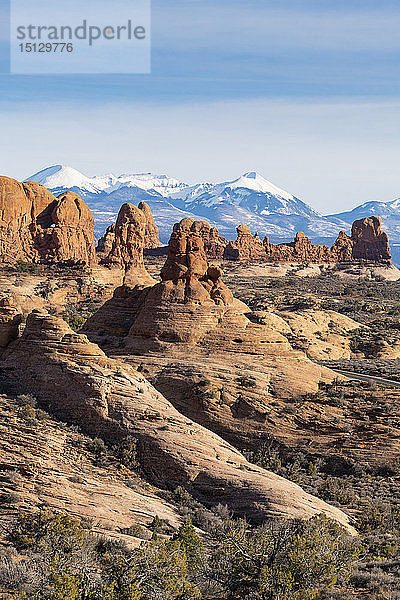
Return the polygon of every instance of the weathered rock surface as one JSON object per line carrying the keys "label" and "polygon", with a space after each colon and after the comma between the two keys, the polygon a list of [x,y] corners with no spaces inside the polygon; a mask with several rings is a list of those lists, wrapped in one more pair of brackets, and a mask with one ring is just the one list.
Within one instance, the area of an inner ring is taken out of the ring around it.
{"label": "weathered rock surface", "polygon": [[[222,282],[220,269],[207,265],[202,240],[194,233],[192,224],[189,228],[179,227],[171,237],[168,260],[162,270],[162,283],[141,291],[122,288],[89,319],[84,328],[91,339],[99,343],[111,354],[122,354],[125,360],[148,370],[153,383],[181,412],[241,447],[254,447],[269,434],[268,413],[275,399],[287,399],[318,391],[320,382],[332,382],[336,377],[335,373],[311,362],[304,352],[293,348],[286,334],[296,335],[279,314],[261,324],[250,321],[245,314],[249,309],[235,300],[226,285]],[[200,397],[196,390],[199,376],[219,379],[221,383],[214,401]],[[242,376],[260,378],[257,394],[248,398],[240,384]],[[333,340],[333,333],[322,350],[331,349],[330,355],[339,339]]]}
{"label": "weathered rock surface", "polygon": [[153,216],[150,208],[148,204],[143,202],[138,203],[138,208],[144,213],[146,221],[144,248],[147,249],[157,248],[160,246],[159,233],[158,228],[155,224]]}
{"label": "weathered rock surface", "polygon": [[[226,239],[219,235],[218,229],[215,227],[211,227],[209,223],[205,221],[193,221],[190,219],[185,219],[184,222],[190,222],[194,227],[194,232],[198,234],[202,239],[204,244],[204,248],[208,259],[222,259],[224,256],[224,252],[225,248],[228,243]],[[180,227],[179,223],[176,227]]]}
{"label": "weathered rock surface", "polygon": [[94,219],[92,213],[80,197],[72,192],[63,193],[57,198],[41,185],[33,182],[21,183],[6,177],[0,177],[0,257],[5,262],[14,262],[18,260],[30,262],[59,263],[91,265],[96,263],[94,232]]}
{"label": "weathered rock surface", "polygon": [[102,254],[101,264],[116,268],[123,269],[125,273],[125,283],[132,286],[154,282],[146,270],[144,264],[143,253],[146,243],[156,243],[154,221],[149,207],[142,202],[138,207],[125,202],[120,209],[115,227],[108,228],[105,235],[99,242],[99,247]]}
{"label": "weathered rock surface", "polygon": [[[136,525],[147,527],[156,515],[177,527],[182,520],[176,508],[165,499],[157,496],[158,490],[131,471],[113,464],[98,466],[94,465],[93,454],[89,449],[92,439],[72,430],[63,423],[51,418],[30,424],[24,419],[19,405],[12,397],[0,394],[0,485],[3,493],[18,491],[20,502],[13,505],[0,505],[0,528],[8,529],[19,509],[37,511],[45,506],[51,510],[66,512],[80,518],[90,519],[93,524],[93,531],[109,538],[123,539],[130,546],[139,545],[141,540],[126,534],[124,530]],[[7,474],[13,474],[18,483],[8,480]],[[153,532],[146,530],[149,538]]]}
{"label": "weathered rock surface", "polygon": [[224,258],[230,260],[252,261],[265,260],[266,258],[266,250],[257,233],[253,236],[248,226],[244,225],[237,226],[237,240],[233,242],[229,242],[226,247],[224,253]]}
{"label": "weathered rock surface", "polygon": [[391,262],[391,256],[388,237],[386,233],[381,230],[381,218],[376,216],[361,219],[354,222],[352,226],[352,233],[351,238],[353,242],[353,250],[352,255],[353,259],[364,259],[376,262]]}
{"label": "weathered rock surface", "polygon": [[22,321],[22,316],[14,301],[11,298],[8,297],[0,299],[0,348],[4,348],[13,340],[17,339],[19,332],[19,326]]}
{"label": "weathered rock surface", "polygon": [[[131,232],[125,231],[130,227],[134,227],[136,223],[141,229],[143,218],[145,223],[144,228],[143,238],[144,249],[154,249],[160,246],[158,229],[154,223],[154,219],[149,206],[145,202],[140,202],[137,208],[128,203],[122,205],[117,219],[117,223],[111,225],[107,228],[105,234],[98,240],[97,252],[102,259],[122,258],[125,251],[129,253],[129,248],[132,243]],[[121,249],[119,254],[116,250],[115,246]],[[125,250],[123,249],[124,243],[128,246]],[[116,237],[119,238],[115,243]],[[142,213],[137,212],[138,210]]]}
{"label": "weathered rock surface", "polygon": [[130,435],[137,437],[139,455],[142,466],[152,480],[173,487],[179,484],[184,485],[198,497],[212,504],[220,502],[227,503],[233,510],[259,520],[267,516],[309,517],[322,511],[349,528],[348,519],[341,511],[306,493],[298,486],[257,466],[249,464],[239,452],[216,435],[183,416],[141,376],[126,364],[109,358],[94,344],[90,343],[84,335],[74,334],[63,320],[36,311],[28,317],[26,327],[21,338],[11,343],[3,353],[0,366],[23,391],[33,393],[64,419],[78,424],[91,435],[99,435],[113,443]]}

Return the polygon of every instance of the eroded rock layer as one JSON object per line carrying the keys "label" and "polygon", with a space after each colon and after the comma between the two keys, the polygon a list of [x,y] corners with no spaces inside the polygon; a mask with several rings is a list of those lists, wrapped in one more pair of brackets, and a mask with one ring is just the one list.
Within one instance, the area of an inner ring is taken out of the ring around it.
{"label": "eroded rock layer", "polygon": [[73,192],[67,192],[56,197],[40,184],[33,182],[22,183],[6,177],[0,177],[0,257],[5,262],[13,262],[20,260],[29,262],[56,263],[91,265],[96,263],[93,215],[81,198]]}
{"label": "eroded rock layer", "polygon": [[261,241],[257,233],[253,236],[248,226],[244,225],[237,226],[237,240],[229,242],[219,235],[218,230],[202,223],[198,231],[203,240],[208,259],[221,259],[245,261],[290,262],[338,263],[363,260],[387,264],[391,262],[391,256],[388,235],[381,230],[381,221],[380,217],[373,216],[353,222],[352,233],[349,237],[344,231],[340,232],[333,246],[313,244],[307,236],[302,232],[297,233],[293,242],[282,243],[273,245],[267,236]]}
{"label": "eroded rock layer", "polygon": [[98,435],[113,443],[130,435],[137,438],[139,457],[143,468],[153,481],[171,487],[183,485],[204,501],[214,504],[219,502],[226,503],[233,510],[257,520],[270,516],[307,518],[322,511],[350,529],[347,517],[341,511],[306,493],[297,485],[259,467],[248,463],[240,453],[219,437],[181,414],[139,374],[127,364],[108,358],[96,345],[89,342],[85,335],[73,333],[64,320],[34,311],[28,317],[25,330],[21,338],[11,343],[2,355],[0,366],[23,391],[33,393],[55,413],[64,419],[78,424],[91,435]]}

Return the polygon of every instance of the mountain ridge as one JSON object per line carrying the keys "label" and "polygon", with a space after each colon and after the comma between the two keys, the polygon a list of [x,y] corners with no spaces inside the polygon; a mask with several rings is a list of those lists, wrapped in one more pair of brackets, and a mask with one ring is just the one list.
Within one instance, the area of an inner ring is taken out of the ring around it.
{"label": "mountain ridge", "polygon": [[213,226],[217,227],[223,236],[234,240],[236,233],[236,227],[240,224],[245,224],[262,237],[266,235],[276,242],[291,238],[298,230],[321,241],[333,241],[341,230],[349,232],[352,221],[376,214],[382,218],[383,226],[393,241],[400,241],[400,198],[388,202],[374,201],[365,202],[349,211],[323,215],[302,200],[272,183],[255,171],[249,171],[230,181],[213,183],[203,182],[191,185],[172,177],[150,173],[124,173],[117,176],[111,173],[89,177],[69,166],[55,165],[44,169],[25,180],[39,182],[56,194],[71,190],[81,195],[93,212],[96,222],[96,236],[102,235],[108,225],[115,222],[121,204],[127,202],[136,203],[141,201],[149,204],[160,231],[161,242],[167,243],[174,224],[187,217],[197,220],[206,220]]}

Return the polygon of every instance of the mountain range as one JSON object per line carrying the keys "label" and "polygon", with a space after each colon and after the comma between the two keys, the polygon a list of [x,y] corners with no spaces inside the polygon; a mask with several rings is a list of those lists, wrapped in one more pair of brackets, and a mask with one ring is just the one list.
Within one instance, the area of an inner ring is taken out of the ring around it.
{"label": "mountain range", "polygon": [[367,202],[347,212],[323,216],[303,201],[268,181],[256,172],[247,172],[235,180],[218,183],[201,183],[191,186],[183,182],[165,175],[156,175],[149,173],[93,176],[89,177],[68,166],[57,165],[45,169],[31,176],[26,180],[41,183],[55,194],[68,190],[77,192],[90,207],[96,219],[96,235],[101,235],[109,224],[115,222],[120,206],[126,202],[136,203],[143,201],[149,204],[160,231],[160,240],[166,244],[174,224],[186,216],[198,220],[206,220],[218,228],[221,234],[229,239],[235,239],[237,225],[246,224],[261,237],[268,235],[273,242],[292,239],[296,231],[302,231],[316,242],[331,242],[341,230],[349,231],[353,220],[375,214],[382,217],[384,227],[394,242],[400,239],[400,199],[389,202]]}

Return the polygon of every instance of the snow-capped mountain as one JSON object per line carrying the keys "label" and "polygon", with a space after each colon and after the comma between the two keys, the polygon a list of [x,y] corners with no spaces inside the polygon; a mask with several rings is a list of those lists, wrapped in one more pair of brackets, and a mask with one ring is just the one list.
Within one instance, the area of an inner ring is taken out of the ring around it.
{"label": "snow-capped mountain", "polygon": [[193,209],[201,206],[212,210],[216,207],[225,204],[236,206],[263,216],[274,214],[292,215],[294,214],[313,217],[320,217],[318,213],[306,204],[268,181],[256,172],[248,172],[234,181],[214,184],[201,184],[180,190],[171,195],[171,199],[181,198],[187,207]]}
{"label": "snow-capped mountain", "polygon": [[236,239],[236,227],[240,224],[246,224],[261,236],[267,235],[274,241],[292,238],[297,231],[301,230],[312,237],[320,239],[333,239],[341,229],[349,230],[348,224],[337,217],[328,218],[321,215],[301,200],[270,182],[254,171],[248,172],[236,179],[219,183],[201,183],[191,186],[165,175],[155,175],[150,173],[114,175],[113,174],[89,177],[70,167],[58,165],[43,170],[28,179],[42,184],[56,194],[69,189],[81,195],[93,212],[96,220],[96,232],[99,236],[111,222],[115,221],[120,206],[125,202],[137,203],[143,200],[149,204],[160,231],[160,238],[164,243],[168,241],[173,225],[184,217],[208,221],[219,229],[221,234],[229,239]]}
{"label": "snow-capped mountain", "polygon": [[56,190],[61,192],[67,190],[71,190],[79,192],[84,196],[91,195],[110,194],[119,189],[127,187],[139,188],[151,192],[157,192],[163,196],[167,196],[171,193],[189,186],[165,175],[154,175],[150,173],[128,174],[124,174],[117,176],[111,174],[99,176],[88,177],[71,167],[58,165],[42,170],[28,179],[40,183],[50,190]]}

